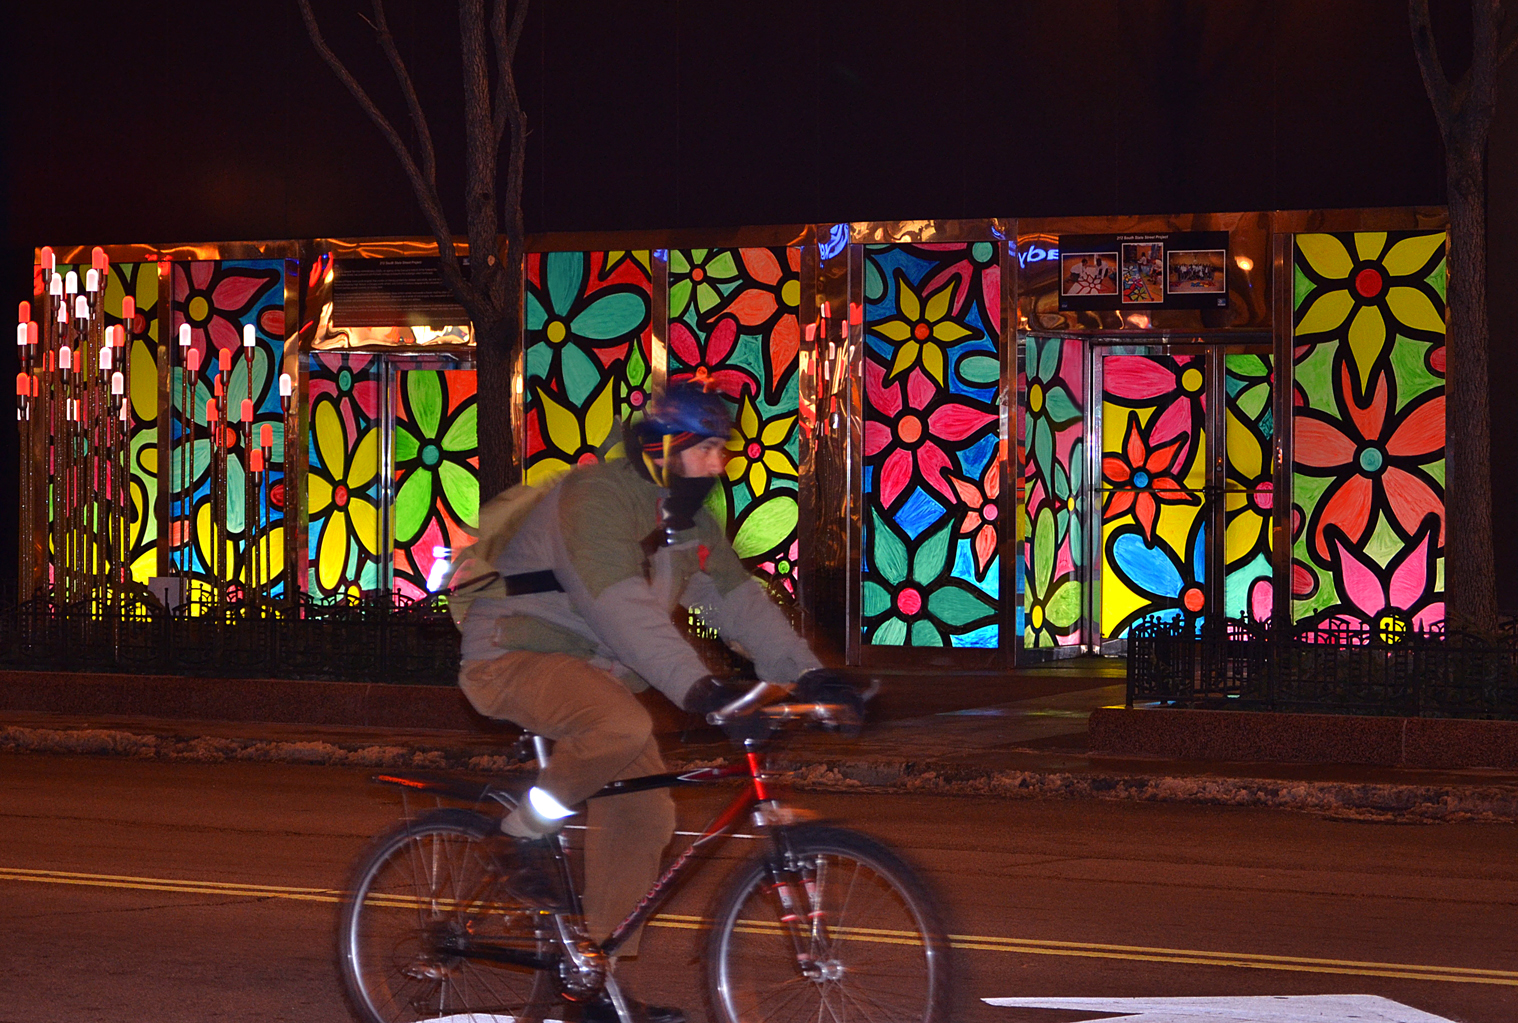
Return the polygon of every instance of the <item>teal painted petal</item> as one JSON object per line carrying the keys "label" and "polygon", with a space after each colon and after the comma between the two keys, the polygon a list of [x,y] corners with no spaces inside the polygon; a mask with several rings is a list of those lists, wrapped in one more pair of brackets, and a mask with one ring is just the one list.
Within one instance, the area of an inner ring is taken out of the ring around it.
{"label": "teal painted petal", "polygon": [[531,344],[527,349],[525,360],[526,374],[528,378],[546,379],[551,366],[553,348],[548,343]]}
{"label": "teal painted petal", "polygon": [[601,371],[597,364],[577,345],[569,344],[562,347],[561,369],[565,392],[571,403],[576,406],[581,406],[600,381]]}
{"label": "teal painted petal", "polygon": [[884,298],[887,287],[886,280],[880,269],[877,261],[873,258],[866,259],[864,289],[866,300],[872,303],[877,302]]}
{"label": "teal painted petal", "polygon": [[871,580],[865,580],[862,584],[861,610],[864,617],[873,617],[883,613],[891,607],[891,598],[887,590]]}
{"label": "teal painted petal", "polygon": [[544,258],[545,265],[544,276],[551,306],[559,316],[567,316],[574,302],[579,296],[584,277],[585,254],[578,252],[550,252]]}
{"label": "teal painted petal", "polygon": [[1070,493],[1079,494],[1084,476],[1084,467],[1085,457],[1083,440],[1077,440],[1072,445],[1069,457]]}
{"label": "teal painted petal", "polygon": [[796,530],[798,518],[798,507],[795,499],[789,496],[778,495],[749,506],[749,510],[739,527],[733,542],[734,549],[740,558],[754,557],[778,547],[784,539]]}
{"label": "teal painted petal", "polygon": [[527,330],[534,331],[542,329],[548,318],[548,314],[535,292],[529,290],[526,296],[525,309],[525,322]]}
{"label": "teal painted petal", "polygon": [[968,590],[953,586],[946,586],[935,590],[928,595],[927,604],[929,613],[951,628],[957,629],[994,613],[996,607]]}
{"label": "teal painted petal", "polygon": [[912,574],[914,581],[921,585],[927,585],[941,576],[948,567],[950,542],[954,524],[951,520],[939,531],[931,535],[921,543],[913,557],[912,566]]}
{"label": "teal painted petal", "polygon": [[637,330],[647,318],[649,305],[647,297],[637,292],[614,292],[595,299],[570,321],[570,329],[575,335],[592,340],[608,340],[622,337]]}
{"label": "teal painted petal", "polygon": [[905,580],[908,568],[908,558],[904,543],[891,529],[881,517],[877,510],[872,512],[873,566],[891,585],[899,585]]}
{"label": "teal painted petal", "polygon": [[943,640],[938,630],[930,621],[919,621],[912,624],[910,636],[910,645],[915,647],[936,646],[943,647]]}
{"label": "teal painted petal", "polygon": [[1043,415],[1028,417],[1031,421],[1029,428],[1032,433],[1032,446],[1034,461],[1039,473],[1047,483],[1050,479],[1054,462],[1054,451],[1052,427]]}
{"label": "teal painted petal", "polygon": [[[1070,518],[1070,550],[1074,566],[1078,568],[1084,564],[1084,528],[1079,514],[1072,514]],[[1077,512],[1079,509],[1079,502],[1077,502]]]}
{"label": "teal painted petal", "polygon": [[907,625],[903,620],[894,617],[880,624],[869,639],[870,644],[898,646],[904,645],[907,634]]}
{"label": "teal painted petal", "polygon": [[986,354],[973,352],[958,360],[957,371],[961,379],[970,384],[978,386],[989,386],[998,383],[1000,379],[1000,365],[997,359]]}
{"label": "teal painted petal", "polygon": [[240,458],[230,457],[227,461],[227,527],[228,533],[241,533],[245,525],[244,515],[245,495],[245,477]]}
{"label": "teal painted petal", "polygon": [[1065,501],[1072,493],[1069,478],[1063,465],[1056,462],[1053,468],[1053,477],[1050,488],[1054,497],[1061,502]]}
{"label": "teal painted petal", "polygon": [[1057,426],[1064,426],[1080,418],[1080,411],[1065,388],[1059,385],[1055,385],[1048,388],[1045,395],[1045,415]]}
{"label": "teal painted petal", "polygon": [[1062,339],[1054,338],[1041,340],[1038,353],[1036,377],[1045,382],[1052,380],[1057,376],[1062,349]]}

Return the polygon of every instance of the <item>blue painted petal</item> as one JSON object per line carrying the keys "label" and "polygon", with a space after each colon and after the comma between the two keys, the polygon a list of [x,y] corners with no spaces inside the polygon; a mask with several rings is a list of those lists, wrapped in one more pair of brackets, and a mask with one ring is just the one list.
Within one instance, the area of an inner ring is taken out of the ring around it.
{"label": "blue painted petal", "polygon": [[1194,575],[1195,581],[1200,584],[1205,582],[1206,563],[1205,556],[1205,538],[1206,532],[1205,528],[1199,528],[1197,531],[1190,560],[1190,567]]}
{"label": "blue painted petal", "polygon": [[1175,599],[1183,587],[1182,574],[1167,550],[1160,546],[1148,547],[1138,532],[1120,534],[1112,543],[1112,559],[1135,588],[1153,597]]}

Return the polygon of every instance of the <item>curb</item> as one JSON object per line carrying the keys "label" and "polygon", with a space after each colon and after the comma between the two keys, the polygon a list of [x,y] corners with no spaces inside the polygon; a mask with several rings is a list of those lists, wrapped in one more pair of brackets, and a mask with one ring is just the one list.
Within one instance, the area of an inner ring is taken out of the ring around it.
{"label": "curb", "polygon": [[[1422,822],[1518,822],[1518,786],[1439,786],[1128,773],[1000,770],[992,771],[923,762],[848,760],[806,761],[777,757],[773,765],[788,774],[787,781],[802,790],[1031,798],[1053,798],[1290,809],[1346,819]],[[440,746],[278,741],[217,737],[175,738],[105,729],[66,730],[0,726],[0,752],[108,756],[197,763],[256,762],[368,768],[458,769],[484,773],[514,773],[526,769],[506,757]],[[711,760],[681,759],[677,753],[668,758],[673,769],[709,765]]]}

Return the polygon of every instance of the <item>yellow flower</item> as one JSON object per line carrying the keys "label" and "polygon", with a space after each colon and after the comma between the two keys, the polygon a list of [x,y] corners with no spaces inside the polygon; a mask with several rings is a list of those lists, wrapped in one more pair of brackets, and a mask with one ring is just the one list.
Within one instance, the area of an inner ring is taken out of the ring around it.
{"label": "yellow flower", "polygon": [[609,375],[589,397],[583,410],[561,402],[539,385],[533,385],[547,449],[546,453],[526,469],[526,482],[532,486],[545,485],[577,465],[597,461],[607,461],[624,456],[621,442],[606,446],[615,423],[614,387],[615,378]]}
{"label": "yellow flower", "polygon": [[1372,372],[1399,333],[1410,338],[1433,340],[1445,332],[1442,265],[1429,269],[1430,262],[1444,251],[1444,232],[1412,235],[1390,243],[1387,232],[1362,232],[1351,235],[1301,234],[1295,238],[1298,255],[1296,336],[1312,341],[1311,335],[1330,335],[1323,340],[1342,338],[1346,343],[1362,390],[1368,387]]}
{"label": "yellow flower", "polygon": [[873,324],[874,332],[898,344],[890,370],[884,380],[887,385],[917,364],[941,386],[945,386],[945,347],[975,333],[974,329],[954,320],[950,313],[959,278],[953,277],[936,291],[923,297],[915,290],[899,269],[896,274],[898,316]]}
{"label": "yellow flower", "polygon": [[768,421],[762,421],[751,397],[744,393],[735,429],[726,447],[732,454],[726,466],[726,477],[733,483],[746,479],[752,493],[756,498],[766,490],[771,474],[793,478],[797,476],[797,468],[784,447],[797,418],[795,414],[776,417]]}
{"label": "yellow flower", "polygon": [[329,400],[318,400],[312,415],[312,428],[324,473],[314,469],[307,474],[308,515],[313,520],[325,514],[317,546],[317,578],[322,592],[331,593],[341,583],[348,560],[350,535],[369,555],[377,555],[379,550],[378,510],[372,497],[364,496],[364,491],[378,474],[378,429],[365,431],[349,456],[347,435],[335,403]]}

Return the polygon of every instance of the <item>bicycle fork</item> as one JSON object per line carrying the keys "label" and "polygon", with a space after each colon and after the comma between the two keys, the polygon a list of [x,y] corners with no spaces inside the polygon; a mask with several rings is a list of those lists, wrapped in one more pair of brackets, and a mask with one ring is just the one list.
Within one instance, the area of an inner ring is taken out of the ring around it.
{"label": "bicycle fork", "polygon": [[774,860],[770,867],[770,890],[779,902],[781,926],[790,937],[799,969],[805,977],[815,980],[825,979],[826,964],[821,957],[832,943],[823,901],[826,883],[826,862],[819,859],[816,864],[794,863],[792,854],[785,850],[782,841],[777,840]]}

